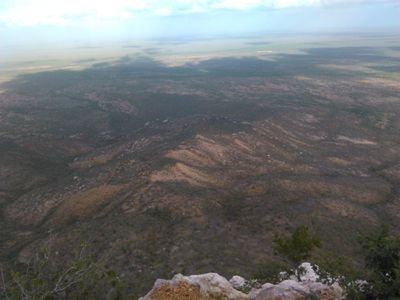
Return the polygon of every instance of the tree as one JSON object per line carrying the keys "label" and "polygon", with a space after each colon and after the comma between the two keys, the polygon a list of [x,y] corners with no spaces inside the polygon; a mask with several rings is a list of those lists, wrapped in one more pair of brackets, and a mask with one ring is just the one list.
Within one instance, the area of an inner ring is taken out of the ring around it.
{"label": "tree", "polygon": [[400,296],[400,238],[391,234],[389,230],[388,226],[383,225],[360,238],[360,243],[365,253],[365,261],[367,269],[371,272],[368,280],[372,287],[372,293],[374,297],[381,299],[398,299]]}
{"label": "tree", "polygon": [[286,236],[281,234],[275,234],[273,239],[274,247],[275,252],[280,255],[284,257],[289,263],[293,264],[292,267],[297,267],[299,263],[300,263],[309,258],[313,249],[317,247],[319,248],[321,247],[321,243],[319,238],[310,232],[307,226],[302,225],[298,226],[290,236]]}

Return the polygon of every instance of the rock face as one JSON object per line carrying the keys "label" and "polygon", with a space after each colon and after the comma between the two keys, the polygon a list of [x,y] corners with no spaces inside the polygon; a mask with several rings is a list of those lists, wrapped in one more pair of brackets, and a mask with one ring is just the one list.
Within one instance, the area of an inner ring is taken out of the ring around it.
{"label": "rock face", "polygon": [[317,282],[318,276],[313,270],[310,264],[305,263],[301,266],[306,270],[306,275],[301,277],[301,281],[291,280],[285,280],[276,285],[268,283],[264,284],[261,288],[253,289],[247,294],[237,290],[246,286],[247,282],[243,277],[237,276],[233,276],[230,281],[215,273],[209,273],[200,275],[184,276],[180,274],[174,276],[172,280],[157,280],[152,290],[140,300],[301,300],[305,299],[309,296],[315,296],[319,299],[324,300],[331,300],[344,299],[344,290],[336,283],[329,285]]}

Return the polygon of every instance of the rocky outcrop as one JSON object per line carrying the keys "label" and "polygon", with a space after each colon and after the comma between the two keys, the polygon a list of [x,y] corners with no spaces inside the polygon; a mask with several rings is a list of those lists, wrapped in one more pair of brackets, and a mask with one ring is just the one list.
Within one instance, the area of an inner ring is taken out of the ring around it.
{"label": "rocky outcrop", "polygon": [[270,284],[268,283],[263,285],[261,289],[254,290],[250,292],[249,297],[252,300],[299,300],[306,299],[307,296],[313,295],[322,300],[330,300],[341,299],[343,296],[343,291],[339,285],[335,284],[330,286],[317,282],[300,282],[293,280],[286,280],[276,285]]}
{"label": "rocky outcrop", "polygon": [[310,264],[305,263],[300,266],[304,271],[299,281],[293,278],[289,280],[285,280],[277,284],[273,284],[267,283],[258,288],[252,288],[248,294],[238,290],[244,290],[252,285],[242,277],[238,276],[233,276],[229,281],[225,278],[215,273],[209,273],[200,275],[184,276],[180,274],[175,275],[172,280],[157,280],[152,290],[140,300],[302,300],[307,298],[313,296],[321,300],[331,300],[344,299],[344,291],[336,282],[330,285],[317,282],[319,278],[312,268]]}
{"label": "rocky outcrop", "polygon": [[153,288],[142,300],[211,300],[215,299],[238,300],[248,300],[249,298],[247,295],[233,288],[227,279],[215,273],[207,273],[207,274],[187,276],[184,276],[180,274],[175,275],[172,280],[157,280]]}

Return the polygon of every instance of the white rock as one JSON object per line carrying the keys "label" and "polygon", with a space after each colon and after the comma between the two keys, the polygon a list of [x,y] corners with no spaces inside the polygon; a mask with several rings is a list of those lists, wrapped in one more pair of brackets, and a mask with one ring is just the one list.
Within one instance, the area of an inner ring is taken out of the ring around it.
{"label": "white rock", "polygon": [[345,292],[341,286],[340,286],[338,282],[336,282],[331,285],[331,286],[334,293],[337,298],[338,298],[344,295],[345,293]]}
{"label": "white rock", "polygon": [[212,297],[219,297],[224,296],[228,299],[249,299],[245,294],[234,289],[227,279],[223,277],[216,273],[207,273],[207,274],[187,276],[188,277],[180,275],[182,280],[186,281],[191,285],[200,285],[200,292],[204,295]]}
{"label": "white rock", "polygon": [[243,277],[236,275],[235,274],[229,281],[232,286],[236,289],[239,289],[244,287],[246,283],[246,281]]}
{"label": "white rock", "polygon": [[262,285],[262,288],[265,289],[269,288],[274,286],[275,285],[270,283],[266,283]]}
{"label": "white rock", "polygon": [[278,277],[280,281],[282,281],[288,279],[292,279],[293,276],[295,278],[294,281],[295,279],[296,281],[296,277],[292,275],[291,277],[291,274],[290,276],[288,272],[284,271],[281,272],[280,271]]}
{"label": "white rock", "polygon": [[293,290],[299,293],[306,293],[308,292],[308,288],[303,284],[297,281],[291,280],[285,280],[278,284],[278,286],[286,290]]}
{"label": "white rock", "polygon": [[306,262],[304,262],[297,268],[302,271],[301,272],[300,276],[300,280],[304,282],[316,282],[318,281],[320,277],[315,271],[313,267],[310,263]]}
{"label": "white rock", "polygon": [[303,284],[293,280],[286,280],[276,285],[266,284],[257,292],[250,293],[250,299],[255,300],[272,300],[279,299],[292,300],[296,300],[308,294],[309,290]]}
{"label": "white rock", "polygon": [[354,284],[355,282],[356,285],[358,289],[358,290],[362,291],[362,292],[367,290],[369,285],[369,284],[366,280],[362,280],[358,279],[359,280],[355,280]]}
{"label": "white rock", "polygon": [[302,299],[311,293],[315,293],[317,294],[324,295],[325,298],[320,299],[340,299],[344,294],[343,290],[338,285],[334,286],[325,285],[319,282],[305,282],[293,280],[285,280],[276,285],[268,284],[264,284],[261,289],[257,290],[252,290],[249,294],[250,300],[295,300]]}

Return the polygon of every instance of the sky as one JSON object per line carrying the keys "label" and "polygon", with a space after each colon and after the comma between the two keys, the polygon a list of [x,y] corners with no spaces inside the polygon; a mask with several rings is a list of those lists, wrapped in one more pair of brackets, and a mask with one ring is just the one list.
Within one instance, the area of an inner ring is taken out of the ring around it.
{"label": "sky", "polygon": [[400,30],[400,0],[0,0],[0,41],[3,45],[33,42],[31,43],[55,42],[66,40],[74,41],[92,39],[169,38],[199,37],[225,35],[239,35],[266,32],[342,32]]}

